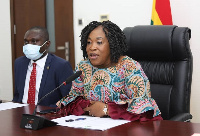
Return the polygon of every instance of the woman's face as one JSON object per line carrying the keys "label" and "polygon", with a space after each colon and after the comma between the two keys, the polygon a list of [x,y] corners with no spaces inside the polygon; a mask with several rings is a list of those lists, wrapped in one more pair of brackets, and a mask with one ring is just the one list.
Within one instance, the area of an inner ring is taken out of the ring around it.
{"label": "woman's face", "polygon": [[93,30],[89,35],[87,40],[87,44],[86,51],[89,59],[92,65],[99,68],[106,68],[110,66],[111,66],[110,51],[109,43],[107,38],[106,37],[102,26],[99,26]]}

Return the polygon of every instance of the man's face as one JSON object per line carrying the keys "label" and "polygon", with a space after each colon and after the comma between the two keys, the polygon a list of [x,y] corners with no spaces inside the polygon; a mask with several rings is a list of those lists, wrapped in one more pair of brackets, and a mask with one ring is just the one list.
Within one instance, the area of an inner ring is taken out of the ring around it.
{"label": "man's face", "polygon": [[[28,44],[39,45],[39,46],[43,45],[43,47],[40,48],[40,53],[42,53],[49,47],[50,43],[50,41],[47,41],[45,45],[42,44],[44,44],[45,40],[45,39],[40,30],[30,30],[26,32],[24,38],[24,45]],[[45,56],[47,52],[45,52],[44,54]]]}

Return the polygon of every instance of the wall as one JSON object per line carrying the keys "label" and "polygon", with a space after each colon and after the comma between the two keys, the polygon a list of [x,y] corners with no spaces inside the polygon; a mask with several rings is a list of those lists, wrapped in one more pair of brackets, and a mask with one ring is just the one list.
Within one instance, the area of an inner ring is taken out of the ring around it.
{"label": "wall", "polygon": [[[109,19],[115,23],[122,29],[129,26],[142,25],[148,25],[150,24],[152,5],[153,0],[122,0],[124,1],[118,0],[74,0],[74,31],[76,62],[77,64],[82,58],[82,52],[80,49],[80,38],[79,36],[83,27],[93,20],[100,21],[100,15],[109,14]],[[191,28],[192,32],[192,37],[190,41],[192,53],[193,53],[193,78],[191,98],[191,113],[193,116],[192,122],[196,122],[200,123],[200,110],[198,102],[200,95],[199,87],[200,75],[200,65],[199,61],[200,55],[200,48],[199,44],[200,30],[199,23],[200,25],[200,16],[199,18],[200,12],[199,8],[200,6],[200,0],[171,0],[171,6],[173,22],[174,25],[187,27]],[[83,19],[83,25],[78,25],[78,20]]]}
{"label": "wall", "polygon": [[[79,34],[80,36],[81,31],[84,27],[86,25],[93,20],[100,21],[100,15],[105,15],[105,14],[109,15],[109,20],[110,20],[117,24],[122,29],[128,26],[133,26],[139,24],[143,25],[144,24],[150,24],[151,13],[152,7],[152,0],[122,0],[124,1],[118,0],[100,0],[102,1],[96,0],[74,0],[74,29],[75,49],[76,49],[75,54],[76,54],[75,63],[78,63],[82,58],[82,53],[80,49],[80,39]],[[82,25],[78,25],[78,20],[80,19],[84,20]]]}
{"label": "wall", "polygon": [[10,1],[8,0],[0,0],[0,49],[1,47],[0,54],[0,93],[0,99],[7,100],[12,100],[13,93],[12,78],[12,66],[11,47],[11,39],[10,14]]}

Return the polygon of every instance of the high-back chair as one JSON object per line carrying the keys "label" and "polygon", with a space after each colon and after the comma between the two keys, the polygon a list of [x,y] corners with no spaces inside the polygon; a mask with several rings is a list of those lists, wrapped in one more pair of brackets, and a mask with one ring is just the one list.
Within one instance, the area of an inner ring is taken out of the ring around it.
{"label": "high-back chair", "polygon": [[191,35],[191,30],[186,27],[180,27],[172,25],[139,25],[141,26],[128,27],[123,30],[126,36],[127,40],[128,48],[127,55],[137,61],[141,64],[143,69],[150,81],[151,89],[151,95],[156,101],[161,111],[161,115],[164,120],[184,121],[188,121],[193,118],[190,112],[190,99],[191,89],[192,75],[193,63],[192,54],[190,48],[189,42]]}

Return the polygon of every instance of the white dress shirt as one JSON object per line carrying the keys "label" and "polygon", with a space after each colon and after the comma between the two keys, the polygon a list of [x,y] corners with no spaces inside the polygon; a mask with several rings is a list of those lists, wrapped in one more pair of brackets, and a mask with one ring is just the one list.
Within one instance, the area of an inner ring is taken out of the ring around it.
{"label": "white dress shirt", "polygon": [[38,60],[35,62],[32,59],[30,62],[28,66],[26,77],[25,82],[24,93],[22,101],[22,103],[27,103],[28,97],[29,83],[30,77],[33,67],[32,63],[34,63],[38,64],[36,66],[36,88],[35,99],[35,103],[36,105],[38,101],[38,97],[40,86],[41,81],[42,77],[45,64],[48,54],[47,55],[43,57],[44,58]]}

